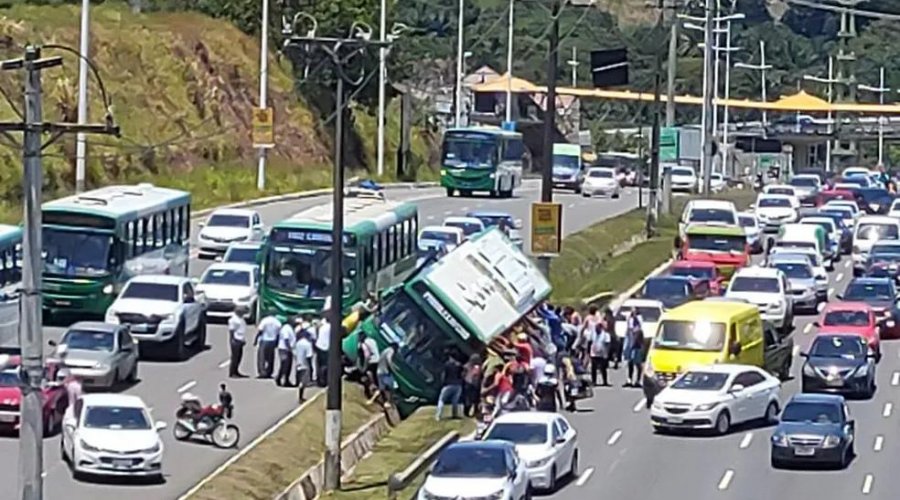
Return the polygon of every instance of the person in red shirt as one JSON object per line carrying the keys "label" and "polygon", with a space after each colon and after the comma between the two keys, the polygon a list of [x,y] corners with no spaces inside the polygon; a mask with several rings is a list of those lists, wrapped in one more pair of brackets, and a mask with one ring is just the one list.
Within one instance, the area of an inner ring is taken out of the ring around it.
{"label": "person in red shirt", "polygon": [[532,357],[533,359],[533,349],[530,343],[528,334],[523,332],[517,334],[516,339],[513,345],[516,350],[518,355],[522,357],[522,361],[526,366],[530,368]]}

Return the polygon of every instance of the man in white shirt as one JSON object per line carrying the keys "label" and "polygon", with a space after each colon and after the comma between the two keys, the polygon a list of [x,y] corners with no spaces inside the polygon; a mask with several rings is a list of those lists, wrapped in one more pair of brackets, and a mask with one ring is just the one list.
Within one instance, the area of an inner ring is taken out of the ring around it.
{"label": "man in white shirt", "polygon": [[229,318],[227,326],[229,334],[230,357],[229,368],[229,376],[232,378],[240,378],[245,376],[240,373],[239,368],[242,360],[244,347],[246,342],[246,334],[247,324],[244,318],[246,311],[246,307],[242,306],[237,306]]}
{"label": "man in white shirt", "polygon": [[296,343],[295,342],[293,353],[296,360],[296,375],[295,379],[298,387],[298,400],[301,404],[305,401],[304,392],[306,387],[310,384],[313,358],[313,346],[309,339],[309,334],[304,329],[298,336]]}
{"label": "man in white shirt", "polygon": [[293,323],[295,322],[294,318],[289,318],[283,325],[280,330],[277,348],[279,363],[278,373],[276,379],[276,385],[283,386],[290,386],[290,378],[292,370],[293,360],[293,351],[296,340]]}
{"label": "man in white shirt", "polygon": [[254,342],[257,348],[257,374],[258,378],[271,378],[274,372],[275,352],[277,346],[279,334],[282,324],[274,314],[268,314],[257,324],[257,333]]}
{"label": "man in white shirt", "polygon": [[[327,386],[327,374],[328,352],[330,345],[331,326],[326,316],[321,322],[317,330],[315,344],[315,358],[316,382],[321,387]],[[327,310],[323,313],[327,314]]]}

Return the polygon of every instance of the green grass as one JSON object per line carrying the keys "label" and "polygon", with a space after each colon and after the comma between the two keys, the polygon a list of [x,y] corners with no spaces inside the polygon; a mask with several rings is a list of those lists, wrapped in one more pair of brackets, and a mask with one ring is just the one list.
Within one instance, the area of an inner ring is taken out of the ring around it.
{"label": "green grass", "polygon": [[[326,399],[323,395],[272,434],[190,497],[197,500],[220,500],[227,499],[258,500],[269,500],[292,484],[303,473],[322,459],[324,452],[324,415]],[[344,438],[356,431],[380,410],[377,406],[369,405],[360,387],[354,384],[343,384],[342,429]]]}
{"label": "green grass", "polygon": [[[450,431],[457,430],[462,436],[474,431],[474,423],[471,419],[434,421],[434,407],[419,408],[415,413],[391,430],[389,434],[380,440],[370,454],[358,464],[352,473],[351,479],[343,484],[341,491],[326,494],[324,498],[339,500],[358,500],[387,498],[386,482],[389,475],[404,469],[418,456]],[[404,491],[411,492],[416,491],[424,479],[421,475]]]}

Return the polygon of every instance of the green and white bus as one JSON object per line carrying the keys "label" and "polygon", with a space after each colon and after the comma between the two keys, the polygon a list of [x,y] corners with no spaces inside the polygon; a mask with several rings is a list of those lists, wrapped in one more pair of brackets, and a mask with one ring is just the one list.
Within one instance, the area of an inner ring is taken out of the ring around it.
{"label": "green and white bus", "polygon": [[[281,318],[297,314],[320,314],[330,293],[332,248],[332,221],[333,205],[329,203],[304,210],[274,225],[263,247],[259,299],[259,317],[272,312]],[[343,254],[343,312],[349,312],[353,305],[382,289],[403,281],[415,269],[417,256],[418,212],[415,204],[361,197],[345,199]]]}
{"label": "green and white bus", "polygon": [[110,186],[44,203],[42,209],[43,307],[46,314],[74,314],[103,315],[123,285],[133,276],[143,274],[169,274],[187,276],[189,261],[191,195],[187,192],[144,184],[131,186]]}
{"label": "green and white bus", "polygon": [[0,353],[9,352],[17,352],[20,346],[18,334],[19,318],[19,290],[21,282],[22,248],[23,233],[22,227],[0,224]]}
{"label": "green and white bus", "polygon": [[494,339],[506,332],[550,295],[551,286],[531,260],[497,229],[491,229],[472,238],[421,271],[403,284],[388,291],[382,296],[379,312],[365,320],[355,331],[345,338],[342,348],[345,355],[352,360],[356,359],[358,330],[362,329],[383,348],[394,340],[400,345],[391,368],[398,386],[398,402],[405,411],[420,405],[434,403],[439,393],[446,349],[452,346],[466,356],[476,353],[482,354]]}
{"label": "green and white bus", "polygon": [[441,162],[441,186],[445,188],[448,196],[452,196],[457,192],[463,196],[469,196],[475,191],[487,192],[493,197],[512,197],[515,189],[521,185],[523,174],[523,161],[525,150],[522,134],[498,128],[480,127],[448,129],[443,135]]}

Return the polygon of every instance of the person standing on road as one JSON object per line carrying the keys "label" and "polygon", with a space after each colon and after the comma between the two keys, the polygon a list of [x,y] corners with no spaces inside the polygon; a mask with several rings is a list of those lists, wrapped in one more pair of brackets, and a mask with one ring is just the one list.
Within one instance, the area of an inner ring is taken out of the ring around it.
{"label": "person standing on road", "polygon": [[298,389],[298,402],[302,403],[306,400],[303,393],[310,383],[312,370],[313,356],[314,356],[312,344],[309,339],[309,334],[304,328],[298,336],[294,346],[293,353],[296,360],[296,372],[295,379]]}
{"label": "person standing on road", "polygon": [[317,328],[315,346],[315,360],[316,382],[319,387],[325,387],[327,383],[327,375],[328,353],[330,345],[331,326],[328,317],[328,312],[326,309],[323,313],[323,318]]}
{"label": "person standing on road", "polygon": [[358,336],[358,351],[357,364],[363,381],[365,393],[367,397],[372,397],[373,393],[373,388],[377,388],[377,368],[379,357],[379,350],[376,341],[372,338],[366,335],[364,331],[360,330]]}
{"label": "person standing on road", "polygon": [[640,381],[643,369],[644,343],[644,336],[640,319],[637,309],[633,309],[629,315],[625,340],[624,355],[627,365],[627,379],[625,386],[629,386],[640,387]]}
{"label": "person standing on road", "polygon": [[556,369],[554,365],[547,365],[544,369],[542,377],[535,387],[536,407],[536,411],[553,412],[557,412],[559,407],[564,405],[563,399],[559,389],[560,383],[556,376]]}
{"label": "person standing on road", "polygon": [[244,348],[246,343],[246,336],[247,324],[245,319],[246,307],[242,306],[237,306],[230,316],[228,320],[227,326],[229,334],[230,358],[229,365],[229,376],[232,378],[241,378],[245,377],[239,370],[243,355]]}
{"label": "person standing on road", "polygon": [[581,361],[584,366],[589,359],[589,348],[596,330],[601,320],[597,306],[590,306],[588,313],[585,317],[581,327],[579,336],[574,344],[575,354]]}
{"label": "person standing on road", "polygon": [[463,368],[464,377],[463,394],[463,414],[468,417],[473,417],[477,408],[481,389],[482,375],[482,364],[481,357],[477,354],[472,354]]}
{"label": "person standing on road", "polygon": [[277,349],[279,361],[278,373],[276,379],[276,385],[290,387],[290,380],[293,364],[293,352],[295,341],[294,322],[294,318],[289,318],[283,325],[279,333],[279,337]]}
{"label": "person standing on road", "polygon": [[612,369],[618,369],[619,365],[622,360],[622,340],[619,336],[615,334],[615,326],[616,320],[613,311],[608,307],[604,310],[602,322],[604,328],[610,335],[610,353],[609,357],[612,363]]}
{"label": "person standing on road", "polygon": [[589,348],[591,363],[591,378],[593,386],[597,386],[597,376],[599,370],[602,380],[602,386],[608,386],[608,372],[610,352],[611,337],[604,324],[600,323],[594,329]]}
{"label": "person standing on road", "polygon": [[444,365],[442,386],[437,403],[436,414],[435,420],[440,421],[442,417],[444,405],[449,403],[451,407],[452,418],[459,418],[459,405],[462,391],[463,375],[463,366],[454,356],[449,350],[445,353],[447,358]]}
{"label": "person standing on road", "polygon": [[275,352],[278,340],[279,331],[283,325],[274,314],[268,314],[261,320],[257,326],[257,334],[254,340],[254,343],[257,349],[257,378],[271,378],[274,372],[275,358]]}

